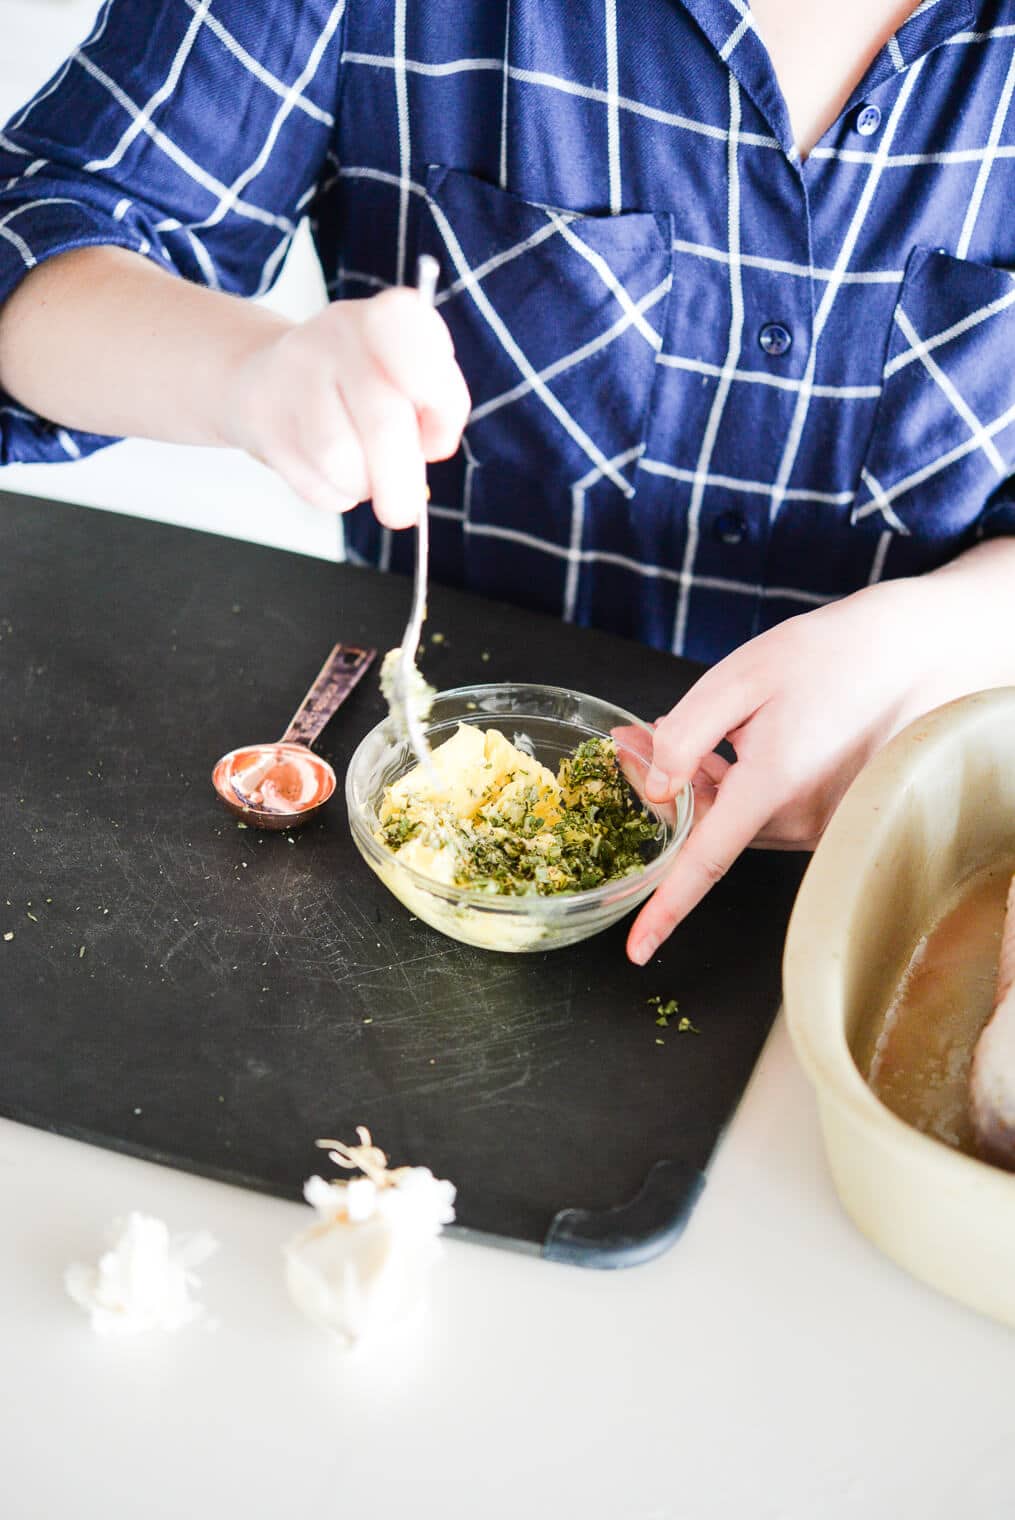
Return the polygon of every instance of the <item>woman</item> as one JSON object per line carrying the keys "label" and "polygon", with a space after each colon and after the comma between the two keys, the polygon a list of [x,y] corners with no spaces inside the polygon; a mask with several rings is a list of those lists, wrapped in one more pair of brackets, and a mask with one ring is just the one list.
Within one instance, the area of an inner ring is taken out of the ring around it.
{"label": "woman", "polygon": [[[672,875],[634,922],[628,953],[641,964],[748,844],[810,847],[861,764],[913,716],[967,691],[1015,681],[1015,496],[1009,482],[1015,456],[1015,224],[1012,219],[1015,6],[1005,0],[908,3],[711,0],[365,0],[253,5],[236,0],[110,0],[88,42],[0,137],[0,459],[61,459],[124,434],[242,447],[270,464],[312,503],[345,513],[350,557],[402,569],[412,549],[400,535],[423,508],[425,462],[430,461],[435,575],[716,663],[656,727],[650,796],[660,801],[693,778],[700,820]],[[309,216],[334,304],[301,326],[236,299],[269,287],[301,215]],[[435,252],[445,273],[436,315],[403,288],[419,251]],[[713,752],[725,737],[737,755],[732,766]]]}

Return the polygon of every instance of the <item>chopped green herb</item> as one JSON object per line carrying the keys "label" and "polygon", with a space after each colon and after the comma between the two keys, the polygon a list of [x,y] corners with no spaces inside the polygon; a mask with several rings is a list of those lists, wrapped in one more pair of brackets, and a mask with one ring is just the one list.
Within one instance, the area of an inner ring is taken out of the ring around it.
{"label": "chopped green herb", "polygon": [[[647,999],[648,1006],[654,1006],[657,1014],[656,1023],[659,1027],[669,1027],[669,1020],[678,1013],[678,1004],[676,999],[669,999],[665,1004],[658,995]],[[690,1022],[683,1018],[679,1027],[684,1026]]]}
{"label": "chopped green herb", "polygon": [[551,801],[536,784],[516,785],[523,772],[509,774],[499,794],[466,819],[448,814],[431,826],[402,813],[389,818],[377,836],[394,851],[425,828],[434,848],[451,847],[456,857],[455,885],[505,895],[546,895],[589,890],[642,869],[660,838],[660,823],[641,805],[621,773],[611,739],[589,739],[561,761],[558,771],[559,798]]}

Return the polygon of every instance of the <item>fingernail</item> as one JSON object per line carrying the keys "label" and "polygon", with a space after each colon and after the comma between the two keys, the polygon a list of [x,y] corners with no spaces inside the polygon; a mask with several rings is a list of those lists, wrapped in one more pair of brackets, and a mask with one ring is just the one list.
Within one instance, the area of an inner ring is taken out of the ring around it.
{"label": "fingernail", "polygon": [[652,764],[646,779],[646,789],[656,794],[665,792],[669,786],[669,777],[660,769]]}
{"label": "fingernail", "polygon": [[642,966],[646,964],[658,948],[659,941],[651,935],[639,941],[632,947],[631,958],[636,964]]}

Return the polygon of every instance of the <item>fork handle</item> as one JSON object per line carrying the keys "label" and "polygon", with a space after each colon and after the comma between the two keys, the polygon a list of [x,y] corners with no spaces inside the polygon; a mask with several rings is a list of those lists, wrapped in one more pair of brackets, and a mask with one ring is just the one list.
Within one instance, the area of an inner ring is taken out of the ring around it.
{"label": "fork handle", "polygon": [[377,650],[338,643],[334,646],[316,678],[293,717],[281,741],[298,743],[311,747],[339,707],[346,699],[375,659]]}

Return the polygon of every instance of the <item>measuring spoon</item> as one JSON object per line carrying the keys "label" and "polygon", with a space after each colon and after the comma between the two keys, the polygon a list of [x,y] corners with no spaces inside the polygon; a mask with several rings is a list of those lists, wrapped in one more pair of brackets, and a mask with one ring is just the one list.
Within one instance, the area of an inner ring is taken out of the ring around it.
{"label": "measuring spoon", "polygon": [[224,755],[213,768],[212,781],[218,796],[228,809],[252,827],[270,830],[291,830],[307,822],[332,797],[338,782],[332,766],[310,748],[376,657],[376,650],[340,644],[335,645],[279,742],[243,746]]}

